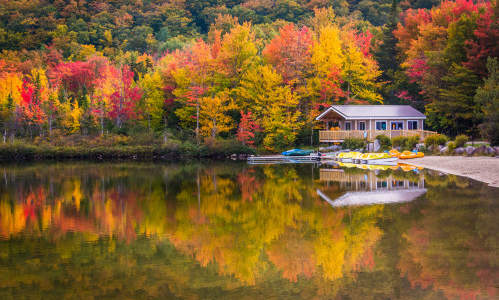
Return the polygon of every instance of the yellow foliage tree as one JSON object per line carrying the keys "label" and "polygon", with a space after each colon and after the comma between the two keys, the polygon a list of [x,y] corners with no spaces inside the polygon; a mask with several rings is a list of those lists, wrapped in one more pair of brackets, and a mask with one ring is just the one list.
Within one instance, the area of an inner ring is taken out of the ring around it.
{"label": "yellow foliage tree", "polygon": [[359,37],[355,31],[346,26],[341,28],[336,25],[328,25],[319,29],[319,37],[312,49],[312,56],[311,60],[316,72],[316,76],[309,79],[309,90],[310,94],[318,96],[318,90],[324,91],[325,86],[337,85],[337,89],[334,96],[337,101],[340,97],[345,97],[347,102],[354,100],[359,101],[367,101],[371,103],[382,103],[382,98],[376,91],[379,86],[376,80],[381,74],[376,62],[358,43]]}
{"label": "yellow foliage tree", "polygon": [[253,112],[257,121],[261,124],[266,134],[264,141],[264,145],[269,149],[278,149],[289,145],[294,142],[298,130],[303,124],[299,119],[300,113],[297,107],[299,103],[299,99],[296,93],[292,92],[290,86],[284,85],[282,77],[270,65],[263,65],[249,70],[243,77],[239,86],[234,91],[237,105],[245,110]]}
{"label": "yellow foliage tree", "polygon": [[213,97],[205,97],[201,98],[200,122],[201,128],[201,136],[211,136],[211,138],[215,138],[220,133],[227,132],[233,128],[233,119],[225,113],[235,107],[226,92],[221,92]]}

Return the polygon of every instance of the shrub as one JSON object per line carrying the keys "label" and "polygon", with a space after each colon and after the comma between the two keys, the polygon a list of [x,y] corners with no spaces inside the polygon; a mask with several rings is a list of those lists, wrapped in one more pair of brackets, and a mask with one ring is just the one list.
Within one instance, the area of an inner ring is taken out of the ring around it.
{"label": "shrub", "polygon": [[426,147],[429,148],[430,146],[434,146],[443,145],[448,141],[448,139],[445,135],[441,134],[433,134],[435,135],[430,135],[425,138],[424,141]]}
{"label": "shrub", "polygon": [[391,142],[390,138],[385,135],[379,135],[375,138],[379,141],[381,147],[380,151],[390,150],[391,146],[392,146],[392,142]]}
{"label": "shrub", "polygon": [[458,147],[463,147],[469,140],[468,136],[464,135],[457,135],[455,139],[455,146]]}
{"label": "shrub", "polygon": [[366,142],[364,139],[358,138],[346,138],[341,146],[345,149],[360,149],[365,148],[366,144]]}
{"label": "shrub", "polygon": [[393,147],[396,147],[405,148],[407,141],[407,137],[401,136],[397,136],[399,137],[395,137],[391,139]]}
{"label": "shrub", "polygon": [[408,137],[401,136],[392,138],[392,141],[393,147],[400,147],[401,150],[408,150],[410,151],[414,149],[419,142],[420,138],[419,136],[412,136]]}
{"label": "shrub", "polygon": [[406,139],[405,148],[407,150],[413,150],[419,142],[420,140],[420,136],[411,136]]}
{"label": "shrub", "polygon": [[456,147],[456,142],[449,142],[447,146],[448,148],[448,153],[453,153]]}

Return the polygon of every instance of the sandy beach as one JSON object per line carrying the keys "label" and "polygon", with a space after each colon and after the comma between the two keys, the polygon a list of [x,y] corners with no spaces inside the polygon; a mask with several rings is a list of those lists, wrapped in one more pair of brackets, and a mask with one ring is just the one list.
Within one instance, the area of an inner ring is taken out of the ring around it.
{"label": "sandy beach", "polygon": [[499,187],[499,158],[495,157],[474,157],[452,156],[427,156],[422,158],[407,160],[407,163],[443,172],[467,177],[487,183],[491,186],[495,187]]}

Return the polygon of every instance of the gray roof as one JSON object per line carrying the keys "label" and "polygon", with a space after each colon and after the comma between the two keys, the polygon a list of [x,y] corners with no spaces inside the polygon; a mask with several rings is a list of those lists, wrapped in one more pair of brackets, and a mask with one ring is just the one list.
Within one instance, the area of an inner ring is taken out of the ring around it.
{"label": "gray roof", "polygon": [[318,116],[315,120],[319,120],[332,110],[346,119],[426,119],[425,115],[412,107],[408,105],[333,105]]}

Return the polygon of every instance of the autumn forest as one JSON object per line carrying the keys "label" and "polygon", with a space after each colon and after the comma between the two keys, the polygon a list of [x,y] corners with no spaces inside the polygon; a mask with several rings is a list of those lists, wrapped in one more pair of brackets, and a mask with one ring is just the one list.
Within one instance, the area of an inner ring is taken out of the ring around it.
{"label": "autumn forest", "polygon": [[181,1],[157,0],[129,1],[53,0],[21,1],[1,0],[0,5],[0,127],[4,144],[17,140],[50,142],[58,139],[112,137],[133,138],[156,141],[188,141],[198,144],[224,140],[264,149],[282,149],[288,146],[310,144],[319,125],[313,119],[330,104],[409,104],[425,112],[428,128],[452,136],[463,134],[495,144],[499,142],[498,64],[499,34],[497,1],[371,0],[294,1],[290,0],[211,0]]}

